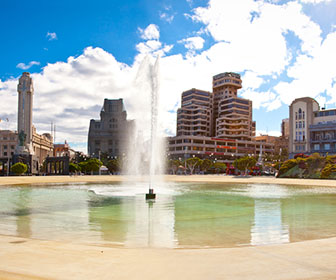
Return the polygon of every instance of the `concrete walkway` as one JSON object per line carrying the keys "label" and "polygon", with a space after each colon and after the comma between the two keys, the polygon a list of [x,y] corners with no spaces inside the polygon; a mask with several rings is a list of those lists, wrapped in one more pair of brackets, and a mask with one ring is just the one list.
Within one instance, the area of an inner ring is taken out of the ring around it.
{"label": "concrete walkway", "polygon": [[153,279],[157,280],[184,279],[202,280],[207,279],[256,279],[260,280],[295,279],[336,279],[336,238],[279,245],[237,248],[209,249],[136,249],[114,248],[50,241],[46,241],[0,236],[0,279],[119,279]]}

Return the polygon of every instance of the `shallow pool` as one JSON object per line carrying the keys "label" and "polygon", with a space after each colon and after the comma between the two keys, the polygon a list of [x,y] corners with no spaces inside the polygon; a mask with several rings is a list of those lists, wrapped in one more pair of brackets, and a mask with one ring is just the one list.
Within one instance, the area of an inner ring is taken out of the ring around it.
{"label": "shallow pool", "polygon": [[178,183],[161,183],[156,185],[157,199],[153,202],[146,202],[144,195],[149,187],[145,183],[126,183],[124,184],[81,184],[63,185],[0,187],[0,234],[31,238],[99,244],[110,246],[143,247],[169,247],[173,248],[186,247],[230,247],[256,245],[276,244],[331,237],[336,236],[336,189],[317,187],[302,187],[254,184],[246,185]]}

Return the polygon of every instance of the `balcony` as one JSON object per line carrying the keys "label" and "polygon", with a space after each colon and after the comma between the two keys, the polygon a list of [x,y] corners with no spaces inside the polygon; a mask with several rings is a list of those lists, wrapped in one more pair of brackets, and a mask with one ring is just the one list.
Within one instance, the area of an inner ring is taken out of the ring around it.
{"label": "balcony", "polygon": [[309,142],[314,143],[332,143],[336,142],[336,137],[334,138],[327,138],[315,139],[311,139],[311,141]]}

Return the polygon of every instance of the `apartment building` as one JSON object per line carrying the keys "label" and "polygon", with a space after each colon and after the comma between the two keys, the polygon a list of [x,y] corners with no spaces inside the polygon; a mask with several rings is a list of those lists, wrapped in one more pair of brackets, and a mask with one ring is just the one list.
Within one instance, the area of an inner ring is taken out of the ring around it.
{"label": "apartment building", "polygon": [[181,102],[181,107],[177,111],[177,128],[176,135],[179,136],[183,135],[196,136],[211,136],[211,93],[193,88],[193,89],[186,91],[182,93]]}
{"label": "apartment building", "polygon": [[177,112],[177,126],[176,137],[169,137],[168,142],[169,156],[173,158],[187,158],[193,156],[197,156],[202,158],[209,157],[213,157],[220,161],[231,163],[237,158],[248,154],[255,155],[260,152],[262,146],[263,152],[272,153],[275,144],[269,143],[258,142],[254,140],[256,124],[252,119],[252,101],[238,97],[238,91],[242,86],[242,82],[239,74],[230,72],[226,72],[213,76],[213,91],[209,92],[196,89],[189,90],[182,93],[181,106]]}
{"label": "apartment building", "polygon": [[325,110],[325,108],[321,108],[316,100],[308,97],[295,99],[289,107],[290,118],[289,116],[289,147],[290,157],[294,157],[294,155],[299,153],[310,154],[318,152],[322,155],[331,154],[336,154],[336,109]]}

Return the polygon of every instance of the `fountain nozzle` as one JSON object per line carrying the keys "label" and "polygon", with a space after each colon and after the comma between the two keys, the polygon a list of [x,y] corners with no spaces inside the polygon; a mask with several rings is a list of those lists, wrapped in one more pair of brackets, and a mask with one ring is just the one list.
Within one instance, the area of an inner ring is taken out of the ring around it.
{"label": "fountain nozzle", "polygon": [[156,194],[154,193],[154,189],[150,188],[149,187],[149,191],[146,195],[146,200],[153,199],[157,198],[156,197]]}

